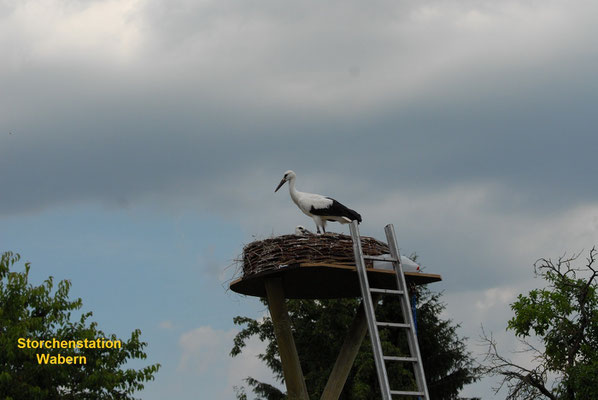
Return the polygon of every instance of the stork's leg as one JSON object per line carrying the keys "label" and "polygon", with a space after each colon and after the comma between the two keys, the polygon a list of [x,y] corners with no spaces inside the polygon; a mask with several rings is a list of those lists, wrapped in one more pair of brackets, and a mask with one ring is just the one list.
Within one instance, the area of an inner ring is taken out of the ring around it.
{"label": "stork's leg", "polygon": [[320,217],[316,216],[312,216],[313,219],[316,225],[318,235],[319,234],[321,233],[320,229],[321,225],[323,229],[322,219]]}

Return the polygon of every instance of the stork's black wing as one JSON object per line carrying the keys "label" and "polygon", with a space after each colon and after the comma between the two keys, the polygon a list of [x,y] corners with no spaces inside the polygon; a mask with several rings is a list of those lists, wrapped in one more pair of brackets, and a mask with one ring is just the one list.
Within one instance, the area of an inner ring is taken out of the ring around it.
{"label": "stork's black wing", "polygon": [[353,221],[353,220],[362,221],[360,214],[355,211],[350,209],[334,199],[327,197],[328,199],[332,200],[332,204],[327,207],[323,208],[317,208],[311,207],[310,212],[315,215],[327,216],[331,216],[346,217]]}

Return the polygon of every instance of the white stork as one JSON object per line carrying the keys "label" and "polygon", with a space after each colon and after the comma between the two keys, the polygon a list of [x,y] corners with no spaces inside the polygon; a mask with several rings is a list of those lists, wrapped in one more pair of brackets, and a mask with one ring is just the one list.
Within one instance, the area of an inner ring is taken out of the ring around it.
{"label": "white stork", "polygon": [[[404,272],[421,272],[420,265],[415,262],[409,258],[401,255],[401,262]],[[379,257],[389,259],[389,261],[374,260],[373,265],[374,268],[379,269],[394,270],[394,268],[391,261],[392,257],[390,254],[384,254]]]}
{"label": "white stork", "polygon": [[301,236],[305,236],[312,235],[314,234],[308,230],[303,226],[301,225],[297,225],[295,228],[295,235]]}
{"label": "white stork", "polygon": [[311,217],[315,222],[317,229],[317,233],[320,233],[320,227],[325,234],[326,221],[335,221],[344,224],[349,223],[354,220],[362,221],[360,214],[348,208],[339,202],[329,197],[323,196],[318,194],[314,194],[301,192],[295,189],[295,184],[296,174],[290,170],[285,172],[284,176],[275,190],[276,193],[285,182],[289,182],[289,189],[290,195],[293,201],[303,213]]}

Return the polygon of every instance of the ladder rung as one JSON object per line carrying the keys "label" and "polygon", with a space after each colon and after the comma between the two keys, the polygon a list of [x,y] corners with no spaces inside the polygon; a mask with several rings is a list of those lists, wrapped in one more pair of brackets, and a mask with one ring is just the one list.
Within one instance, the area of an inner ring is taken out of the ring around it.
{"label": "ladder rung", "polygon": [[391,294],[400,295],[404,294],[404,291],[400,290],[388,289],[374,288],[370,288],[370,292],[376,293]]}
{"label": "ladder rung", "polygon": [[414,396],[424,396],[425,394],[424,392],[414,391],[400,391],[392,390],[390,391],[391,395],[395,395]]}
{"label": "ladder rung", "polygon": [[380,326],[387,327],[406,328],[410,328],[411,326],[410,324],[406,323],[400,323],[382,322],[377,322],[377,325]]}
{"label": "ladder rung", "polygon": [[364,260],[369,260],[387,262],[397,262],[397,259],[395,258],[390,258],[378,256],[375,256],[363,255]]}
{"label": "ladder rung", "polygon": [[406,357],[388,356],[383,356],[384,360],[391,361],[411,362],[416,362],[418,361],[417,357]]}

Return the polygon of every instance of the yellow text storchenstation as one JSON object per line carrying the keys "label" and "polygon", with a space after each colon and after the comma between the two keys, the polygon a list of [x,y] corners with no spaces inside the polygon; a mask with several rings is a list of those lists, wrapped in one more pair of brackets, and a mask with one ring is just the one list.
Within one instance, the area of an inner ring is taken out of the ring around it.
{"label": "yellow text storchenstation", "polygon": [[[88,339],[74,340],[59,340],[54,338],[43,340],[20,338],[16,341],[19,349],[110,349],[118,349],[122,348],[122,342],[119,340],[113,340],[101,338],[92,340]],[[43,354],[37,353],[36,357],[38,364],[62,365],[83,364],[87,364],[87,358],[82,355],[75,355],[51,354],[47,353]]]}
{"label": "yellow text storchenstation", "polygon": [[86,339],[78,340],[58,340],[54,338],[46,340],[39,340],[20,338],[18,340],[18,348],[21,349],[27,348],[28,349],[79,349],[83,348],[88,349],[119,349],[123,346],[120,340],[112,340],[101,338],[93,340]]}

